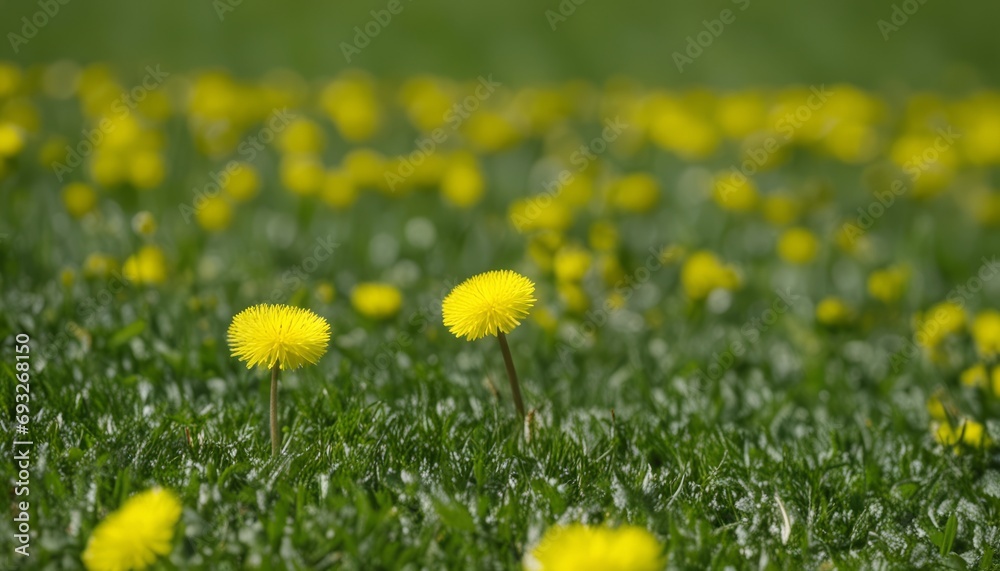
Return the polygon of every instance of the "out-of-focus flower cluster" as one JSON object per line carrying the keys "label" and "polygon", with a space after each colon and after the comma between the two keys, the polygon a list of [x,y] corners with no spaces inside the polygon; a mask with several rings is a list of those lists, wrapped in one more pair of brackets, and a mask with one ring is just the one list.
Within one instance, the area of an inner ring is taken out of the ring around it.
{"label": "out-of-focus flower cluster", "polygon": [[[919,218],[957,215],[971,230],[1000,226],[1000,194],[988,177],[1000,162],[1000,91],[980,90],[955,96],[932,93],[880,93],[845,84],[730,90],[649,88],[623,77],[599,85],[580,81],[519,87],[487,74],[466,82],[425,75],[389,82],[355,69],[317,80],[279,69],[249,81],[218,69],[187,73],[150,66],[141,77],[124,78],[106,65],[63,62],[27,68],[0,62],[0,184],[28,185],[35,180],[56,180],[65,214],[86,230],[107,211],[122,211],[130,218],[135,245],[128,253],[94,251],[61,276],[65,285],[79,272],[86,279],[107,279],[119,271],[126,279],[149,286],[165,284],[200,257],[174,253],[163,239],[165,218],[180,216],[185,224],[169,226],[194,236],[199,248],[214,236],[223,236],[261,205],[293,202],[301,220],[321,209],[347,216],[363,201],[381,201],[387,209],[436,193],[445,216],[476,221],[475,225],[523,243],[522,270],[539,279],[539,306],[531,317],[550,335],[559,336],[561,323],[590,323],[598,328],[607,316],[628,309],[651,331],[668,324],[664,299],[681,299],[690,307],[723,313],[735,297],[771,295],[770,275],[792,276],[809,299],[815,331],[825,335],[871,331],[886,324],[913,334],[914,344],[931,363],[954,363],[950,344],[969,333],[980,361],[956,384],[996,396],[999,317],[985,308],[969,317],[983,302],[971,294],[958,300],[926,297],[923,282],[938,269],[918,266],[919,251],[900,255],[897,228]],[[372,275],[346,292],[355,311],[372,322],[394,319],[408,302],[407,281]],[[971,418],[946,414],[949,403],[931,399],[936,434],[942,443],[988,442]],[[334,301],[334,286],[317,277],[313,292],[324,304]],[[637,294],[650,282],[663,291],[654,298]]]}

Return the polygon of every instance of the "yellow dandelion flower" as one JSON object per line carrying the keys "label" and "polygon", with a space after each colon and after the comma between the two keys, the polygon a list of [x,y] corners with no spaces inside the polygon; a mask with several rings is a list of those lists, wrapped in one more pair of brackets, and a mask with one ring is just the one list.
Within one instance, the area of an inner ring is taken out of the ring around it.
{"label": "yellow dandelion flower", "polygon": [[195,213],[195,217],[199,225],[208,232],[219,232],[224,230],[230,226],[233,216],[232,207],[224,197],[220,196],[206,197]]}
{"label": "yellow dandelion flower", "polygon": [[62,200],[68,212],[75,218],[80,218],[93,210],[97,203],[97,194],[92,187],[86,184],[78,182],[74,182],[65,186],[62,191]]}
{"label": "yellow dandelion flower", "polygon": [[496,336],[500,344],[515,405],[521,418],[525,418],[525,410],[515,368],[506,337],[529,313],[536,300],[533,296],[535,285],[528,278],[509,270],[485,272],[468,279],[457,286],[444,298],[442,305],[443,324],[457,337],[475,340],[490,335]]}
{"label": "yellow dandelion flower", "polygon": [[171,491],[155,488],[130,497],[121,508],[107,517],[94,529],[82,557],[83,562],[89,571],[120,571],[130,569],[146,569],[158,558],[171,552],[175,526],[181,514],[182,504]]}
{"label": "yellow dandelion flower", "polygon": [[358,189],[354,182],[348,173],[342,169],[331,169],[326,173],[321,193],[321,199],[327,204],[333,208],[338,209],[344,209],[353,205],[356,201],[359,194]]}
{"label": "yellow dandelion flower", "polygon": [[981,363],[965,369],[960,375],[960,382],[964,385],[970,387],[985,387],[987,382],[987,370],[985,365]]}
{"label": "yellow dandelion flower", "polygon": [[160,284],[166,280],[166,258],[162,250],[155,246],[149,245],[143,247],[135,254],[126,259],[122,270],[125,277],[129,280],[139,284]]}
{"label": "yellow dandelion flower", "polygon": [[951,301],[946,301],[933,306],[923,313],[915,316],[915,339],[918,344],[929,349],[934,349],[948,336],[959,332],[965,327],[966,319],[965,313],[961,306]]}
{"label": "yellow dandelion flower", "polygon": [[268,368],[295,369],[307,364],[315,364],[325,353],[330,336],[330,327],[326,320],[309,310],[284,305],[260,304],[246,309],[235,316],[228,330],[228,341],[233,356],[246,363],[248,369],[260,365]]}
{"label": "yellow dandelion flower", "polygon": [[692,254],[685,262],[681,270],[681,283],[688,297],[696,301],[704,299],[715,289],[733,290],[739,287],[740,281],[736,272],[731,266],[725,265],[712,253],[708,251],[699,251]]}
{"label": "yellow dandelion flower", "polygon": [[983,423],[963,418],[956,427],[947,422],[940,423],[934,431],[935,440],[944,446],[955,447],[960,444],[972,448],[988,448],[992,446],[993,442],[986,433]]}
{"label": "yellow dandelion flower", "polygon": [[715,180],[713,188],[713,199],[718,206],[726,210],[737,212],[746,212],[752,210],[756,205],[758,198],[757,188],[753,181],[742,175],[737,176],[731,173],[725,173],[718,176]]}
{"label": "yellow dandelion flower", "polygon": [[259,192],[260,184],[260,178],[257,169],[248,163],[240,162],[232,171],[228,179],[223,184],[223,191],[229,196],[235,200],[240,202],[250,200]]}
{"label": "yellow dandelion flower", "polygon": [[648,530],[634,526],[613,528],[573,524],[550,528],[531,553],[525,565],[526,569],[540,571],[660,571],[666,563],[661,543]]}
{"label": "yellow dandelion flower", "polygon": [[648,212],[656,206],[659,200],[660,190],[657,180],[651,175],[647,173],[634,173],[623,178],[615,183],[610,189],[609,200],[612,205],[619,210],[627,212],[640,213]]}
{"label": "yellow dandelion flower", "polygon": [[299,155],[287,155],[282,159],[280,167],[280,178],[283,185],[295,194],[305,196],[317,193],[323,184],[325,176],[325,171],[319,159],[311,155]]}
{"label": "yellow dandelion flower", "polygon": [[593,259],[592,255],[586,249],[576,246],[567,246],[560,249],[556,254],[553,261],[553,269],[557,279],[561,281],[570,282],[576,282],[581,280],[592,265]]}
{"label": "yellow dandelion flower", "polygon": [[278,424],[277,385],[279,370],[295,369],[307,364],[314,364],[325,354],[330,336],[330,327],[325,319],[306,309],[284,305],[268,304],[259,304],[246,309],[234,317],[227,333],[231,354],[247,364],[248,369],[262,364],[271,370],[270,397],[270,428],[272,447],[272,457],[277,457],[280,447],[280,434]]}
{"label": "yellow dandelion flower", "polygon": [[480,167],[474,156],[461,152],[451,159],[450,164],[444,172],[441,183],[441,191],[444,198],[450,203],[460,208],[470,208],[480,201],[485,191],[485,180]]}
{"label": "yellow dandelion flower", "polygon": [[830,296],[823,299],[817,304],[815,313],[817,321],[824,325],[831,326],[843,325],[848,323],[854,318],[854,313],[850,306],[842,299],[834,296]]}
{"label": "yellow dandelion flower", "polygon": [[397,288],[389,284],[372,282],[358,284],[351,293],[351,302],[356,311],[367,317],[375,319],[387,319],[397,314],[402,304],[402,295]]}
{"label": "yellow dandelion flower", "polygon": [[82,270],[85,277],[103,279],[110,277],[112,273],[118,269],[118,263],[112,256],[105,254],[96,252],[88,255],[84,262]]}
{"label": "yellow dandelion flower", "polygon": [[987,310],[979,313],[974,320],[971,326],[971,333],[976,345],[977,352],[984,358],[990,358],[1000,354],[1000,312],[993,310]]}
{"label": "yellow dandelion flower", "polygon": [[897,301],[901,298],[904,291],[909,280],[909,269],[904,266],[897,265],[886,269],[873,272],[869,275],[867,286],[869,292],[871,296],[885,303],[891,303]]}
{"label": "yellow dandelion flower", "polygon": [[0,158],[5,157],[10,157],[18,154],[24,148],[25,138],[23,132],[18,126],[12,123],[0,123]]}
{"label": "yellow dandelion flower", "polygon": [[512,271],[505,270],[487,272],[470,278],[459,285],[444,299],[442,307],[444,324],[456,337],[465,337],[471,341],[490,335],[496,336],[500,333],[509,334],[529,312],[535,301],[533,295],[535,286],[529,279]]}
{"label": "yellow dandelion flower", "polygon": [[787,230],[780,237],[777,248],[779,256],[788,263],[801,265],[811,262],[816,256],[819,246],[818,241],[814,234],[807,229],[800,227],[795,227]]}

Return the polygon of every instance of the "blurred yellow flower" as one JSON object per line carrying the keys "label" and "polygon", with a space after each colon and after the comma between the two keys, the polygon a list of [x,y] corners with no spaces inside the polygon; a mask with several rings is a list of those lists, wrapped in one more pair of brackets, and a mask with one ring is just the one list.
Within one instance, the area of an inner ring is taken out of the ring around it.
{"label": "blurred yellow flower", "polygon": [[702,250],[692,253],[685,262],[681,270],[681,282],[687,296],[694,301],[705,299],[713,290],[718,289],[734,290],[739,287],[739,278],[734,269],[730,266],[722,264],[712,252]]}
{"label": "blurred yellow flower", "polygon": [[960,375],[960,381],[964,386],[981,388],[987,386],[987,370],[985,365],[981,363],[965,369]]}
{"label": "blurred yellow flower", "polygon": [[870,295],[874,298],[886,303],[893,303],[901,298],[909,280],[910,274],[909,268],[903,265],[895,265],[885,269],[874,271],[869,275],[867,283],[867,288]]}
{"label": "blurred yellow flower", "polygon": [[83,275],[88,278],[105,279],[111,276],[112,273],[118,269],[118,263],[114,258],[109,255],[95,252],[88,255],[83,264]]}
{"label": "blurred yellow flower", "polygon": [[989,359],[996,357],[1000,352],[1000,312],[993,310],[986,310],[979,313],[972,322],[971,329],[971,333],[976,345],[977,351],[982,358]]}
{"label": "blurred yellow flower", "polygon": [[197,209],[195,213],[195,217],[199,225],[208,232],[219,232],[225,230],[230,226],[233,216],[232,208],[227,199],[222,196],[217,195],[212,197],[206,197]]}
{"label": "blurred yellow flower", "polygon": [[785,261],[792,264],[806,264],[814,260],[819,246],[818,241],[814,234],[807,229],[802,227],[795,227],[789,229],[782,233],[778,243],[778,254]]}
{"label": "blurred yellow flower", "polygon": [[377,319],[386,319],[392,317],[398,313],[402,304],[402,296],[400,290],[390,284],[374,282],[359,283],[351,292],[351,303],[356,311],[366,317]]}
{"label": "blurred yellow flower", "polygon": [[830,296],[821,300],[816,307],[816,318],[821,324],[829,326],[835,326],[844,325],[851,322],[854,317],[854,311],[845,301],[838,297]]}
{"label": "blurred yellow flower", "polygon": [[986,433],[983,424],[969,419],[962,419],[957,426],[953,426],[948,422],[941,422],[934,432],[935,440],[939,443],[951,447],[961,444],[971,448],[987,448],[992,447],[993,442]]}
{"label": "blurred yellow flower", "polygon": [[609,203],[615,208],[627,212],[641,213],[649,211],[655,207],[659,201],[660,189],[656,179],[648,173],[635,173],[624,177],[614,183],[610,189]]}
{"label": "blurred yellow flower", "polygon": [[738,176],[732,173],[723,173],[716,177],[713,187],[713,199],[718,206],[726,210],[737,212],[747,212],[753,209],[757,203],[758,195],[756,185],[748,178],[742,175]]}
{"label": "blurred yellow flower", "polygon": [[300,117],[291,121],[279,135],[277,139],[277,146],[283,154],[316,154],[323,150],[325,142],[322,130],[316,123],[306,118]]}
{"label": "blurred yellow flower", "polygon": [[764,196],[760,206],[762,214],[766,221],[775,226],[783,226],[794,222],[798,217],[802,207],[799,201],[791,195],[783,193],[773,193]]}
{"label": "blurred yellow flower", "polygon": [[966,317],[963,308],[952,301],[946,301],[933,306],[921,314],[915,315],[915,338],[917,343],[922,346],[931,349],[935,348],[949,335],[960,332],[966,325]]}
{"label": "blurred yellow flower", "polygon": [[128,165],[129,179],[136,188],[143,189],[149,189],[154,188],[160,185],[166,176],[166,166],[162,156],[158,153],[154,151],[137,151],[132,153]]}
{"label": "blurred yellow flower", "polygon": [[75,218],[80,218],[93,210],[97,203],[97,194],[92,187],[84,183],[78,182],[73,182],[63,187],[62,192],[62,200],[69,214]]}
{"label": "blurred yellow flower", "polygon": [[298,195],[304,196],[316,194],[320,190],[325,178],[325,170],[318,158],[312,155],[296,155],[283,156],[280,166],[280,178],[283,186]]}
{"label": "blurred yellow flower", "polygon": [[14,156],[21,152],[25,143],[25,137],[21,128],[14,123],[0,123],[0,158]]}
{"label": "blurred yellow flower", "polygon": [[666,563],[662,545],[648,530],[634,526],[624,526],[616,528],[573,524],[566,526],[551,527],[526,559],[525,568],[534,571],[662,571]]}
{"label": "blurred yellow flower", "polygon": [[597,221],[590,225],[588,233],[588,240],[591,247],[595,250],[601,252],[610,252],[616,249],[619,243],[619,234],[618,229],[613,223],[606,221]]}
{"label": "blurred yellow flower", "polygon": [[557,284],[557,290],[559,297],[564,303],[566,308],[570,313],[581,314],[587,311],[591,306],[591,302],[590,298],[583,288],[578,283],[562,281]]}
{"label": "blurred yellow flower", "polygon": [[320,282],[315,289],[315,294],[321,303],[329,304],[334,300],[336,292],[334,286],[328,282]]}
{"label": "blurred yellow flower", "polygon": [[114,571],[146,569],[160,557],[171,553],[175,527],[182,511],[182,504],[172,492],[157,487],[132,496],[116,511],[107,516],[93,531],[82,556],[83,563],[89,571]]}
{"label": "blurred yellow flower", "polygon": [[441,192],[446,200],[457,207],[466,208],[473,206],[481,200],[485,190],[485,180],[479,165],[474,156],[469,153],[458,153],[451,158],[443,176],[441,183]]}
{"label": "blurred yellow flower", "polygon": [[591,266],[593,259],[591,254],[586,250],[577,246],[567,246],[560,249],[556,254],[553,261],[553,268],[556,278],[561,281],[575,282],[582,279]]}
{"label": "blurred yellow flower", "polygon": [[320,196],[321,200],[332,208],[339,209],[346,209],[352,205],[357,201],[359,193],[357,187],[347,172],[343,169],[330,169],[326,174]]}
{"label": "blurred yellow flower", "polygon": [[123,266],[123,274],[129,280],[138,284],[159,284],[165,282],[167,267],[166,258],[161,249],[152,245],[142,246],[138,252],[127,258]]}
{"label": "blurred yellow flower", "polygon": [[222,187],[223,191],[230,197],[239,202],[250,200],[258,193],[260,186],[260,178],[257,169],[250,164],[241,162],[236,164],[235,168],[231,169],[229,179],[225,181]]}

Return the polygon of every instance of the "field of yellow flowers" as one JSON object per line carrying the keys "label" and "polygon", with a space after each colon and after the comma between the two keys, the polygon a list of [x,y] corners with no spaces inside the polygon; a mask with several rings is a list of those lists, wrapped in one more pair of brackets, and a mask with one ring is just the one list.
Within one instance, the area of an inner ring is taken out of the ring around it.
{"label": "field of yellow flowers", "polygon": [[522,569],[535,570],[784,569],[993,569],[1000,538],[1000,196],[993,176],[1000,161],[1000,91],[874,91],[843,83],[754,89],[654,88],[631,79],[514,84],[488,74],[461,80],[425,74],[387,80],[355,68],[322,79],[280,70],[246,78],[218,69],[167,70],[154,65],[129,76],[109,64],[0,65],[0,416],[9,452],[0,474],[9,485],[9,509],[0,521],[0,567],[42,569]]}

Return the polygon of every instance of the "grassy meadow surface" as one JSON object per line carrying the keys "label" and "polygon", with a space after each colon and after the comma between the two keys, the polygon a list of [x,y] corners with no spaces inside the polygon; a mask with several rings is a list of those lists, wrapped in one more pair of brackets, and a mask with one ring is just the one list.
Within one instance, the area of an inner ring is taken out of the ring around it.
{"label": "grassy meadow surface", "polygon": [[[681,75],[670,55],[730,3],[628,20],[611,4],[592,0],[553,32],[541,7],[463,9],[442,1],[416,0],[347,67],[339,47],[379,4],[309,19],[246,3],[224,17],[156,3],[149,9],[68,4],[17,56],[0,54],[0,129],[0,425],[10,441],[30,437],[30,558],[15,555],[18,468],[0,462],[0,479],[9,482],[10,517],[0,518],[0,569],[77,569],[95,527],[135,493],[158,486],[174,490],[184,507],[169,550],[153,569],[533,569],[532,550],[551,527],[572,523],[646,528],[662,545],[668,569],[997,569],[1000,544],[1000,279],[1000,200],[995,175],[1000,153],[1000,103],[994,63],[974,46],[996,5],[952,8],[929,1],[886,43],[875,21],[892,15],[892,4],[801,14],[797,3],[753,4]],[[333,337],[319,364],[280,375],[282,451],[270,458],[267,370],[249,370],[230,355],[226,334],[234,314],[263,301],[307,307],[329,321]],[[516,415],[496,340],[458,340],[442,324],[441,301],[461,280],[494,268],[516,270],[536,282],[533,313],[508,336],[530,414],[524,422]],[[30,337],[28,423],[18,420],[16,346],[19,333]],[[833,57],[826,35],[841,37],[867,33]],[[365,282],[387,283],[399,295],[360,296]],[[501,32],[524,18],[524,42],[509,44]],[[187,25],[191,40],[182,44],[165,31]],[[5,5],[6,23],[32,12]]]}

